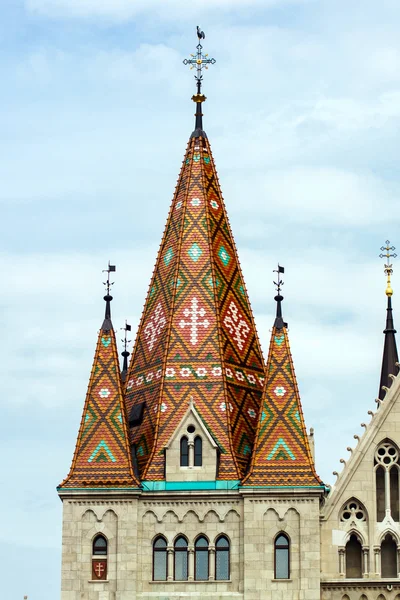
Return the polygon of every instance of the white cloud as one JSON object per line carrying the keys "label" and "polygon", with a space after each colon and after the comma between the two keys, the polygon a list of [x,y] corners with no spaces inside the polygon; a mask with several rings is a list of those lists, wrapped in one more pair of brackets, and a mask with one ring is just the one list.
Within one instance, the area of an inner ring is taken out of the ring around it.
{"label": "white cloud", "polygon": [[156,11],[159,17],[170,19],[178,15],[182,18],[189,18],[218,10],[227,11],[258,6],[262,8],[286,5],[308,4],[317,0],[203,0],[202,4],[188,3],[183,0],[169,0],[165,2],[158,0],[25,0],[26,7],[30,11],[58,17],[98,17],[119,20],[128,20],[146,13],[152,13]]}

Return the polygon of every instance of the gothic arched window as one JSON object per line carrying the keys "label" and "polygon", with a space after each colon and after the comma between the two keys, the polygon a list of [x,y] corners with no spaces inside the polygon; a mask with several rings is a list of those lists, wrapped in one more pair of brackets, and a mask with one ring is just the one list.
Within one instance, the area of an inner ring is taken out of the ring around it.
{"label": "gothic arched window", "polygon": [[398,575],[397,570],[397,545],[395,541],[391,535],[387,534],[381,544],[381,574],[382,578],[397,578]]}
{"label": "gothic arched window", "polygon": [[224,536],[220,536],[217,540],[215,546],[216,549],[215,554],[215,580],[229,580],[230,576],[230,547],[229,540]]}
{"label": "gothic arched window", "polygon": [[108,544],[107,540],[104,535],[100,534],[94,538],[92,546],[92,580],[106,580],[107,576],[107,562]]}
{"label": "gothic arched window", "polygon": [[275,579],[289,579],[290,567],[290,547],[289,538],[285,534],[281,533],[275,538],[274,552],[275,574]]}
{"label": "gothic arched window", "polygon": [[180,466],[187,467],[189,466],[189,453],[188,438],[185,436],[183,436],[180,441]]}
{"label": "gothic arched window", "polygon": [[153,544],[153,581],[166,581],[168,573],[167,548],[167,543],[165,539],[161,536],[156,538]]}
{"label": "gothic arched window", "polygon": [[174,579],[178,581],[184,581],[188,579],[188,545],[187,540],[183,536],[179,536],[176,540],[174,546]]}
{"label": "gothic arched window", "polygon": [[346,578],[362,578],[362,547],[360,542],[358,538],[355,534],[352,534],[348,542],[347,542],[345,551],[346,553]]}
{"label": "gothic arched window", "polygon": [[197,467],[201,467],[202,465],[202,438],[198,436],[196,436],[194,442],[194,466]]}
{"label": "gothic arched window", "polygon": [[375,453],[375,457],[374,461],[375,469],[377,517],[377,522],[382,522],[388,513],[397,523],[399,520],[399,452],[396,446],[390,440],[386,440],[380,444]]}
{"label": "gothic arched window", "polygon": [[204,536],[200,536],[195,543],[195,580],[208,580],[209,576],[209,554],[208,550],[209,542]]}

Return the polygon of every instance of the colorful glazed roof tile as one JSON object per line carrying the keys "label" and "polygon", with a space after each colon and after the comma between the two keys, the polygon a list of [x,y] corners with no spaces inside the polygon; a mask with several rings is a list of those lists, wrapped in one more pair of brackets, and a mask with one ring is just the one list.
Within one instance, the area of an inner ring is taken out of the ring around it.
{"label": "colorful glazed roof tile", "polygon": [[110,304],[111,296],[106,295],[106,317],[100,330],[80,427],[70,473],[59,488],[110,487],[138,487],[132,468],[125,413],[120,377],[120,371],[115,336],[110,317]]}
{"label": "colorful glazed roof tile", "polygon": [[259,417],[256,443],[249,474],[243,481],[244,486],[321,486],[322,482],[316,473],[310,449],[290,350],[286,324],[282,321],[281,308],[282,295],[275,298],[278,303],[277,317],[272,332],[267,367],[267,378],[261,413]]}
{"label": "colorful glazed roof tile", "polygon": [[142,405],[143,420],[130,429],[130,441],[135,447],[141,479],[162,480],[164,476],[164,448],[187,410],[191,398],[220,449],[218,479],[240,479],[246,473],[251,457],[265,374],[265,369],[252,314],[224,204],[209,143],[198,114],[196,121],[196,129],[190,138],[170,210],[143,313],[126,381],[126,409],[129,416]]}

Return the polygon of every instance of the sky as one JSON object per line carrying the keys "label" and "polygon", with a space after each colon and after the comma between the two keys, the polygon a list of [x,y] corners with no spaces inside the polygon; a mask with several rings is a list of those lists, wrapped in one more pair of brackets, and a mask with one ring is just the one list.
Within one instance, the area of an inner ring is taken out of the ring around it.
{"label": "sky", "polygon": [[[1,396],[0,447],[3,458],[0,473],[2,596],[7,600],[56,600],[60,598],[61,504],[55,489],[69,471],[103,310],[103,272],[109,260],[116,265],[113,310],[113,325],[119,329],[127,318],[136,331],[187,141],[193,127],[194,74],[181,63],[195,48],[197,23],[206,33],[205,50],[218,61],[205,75],[204,127],[208,133],[264,353],[267,352],[274,309],[273,270],[279,262],[285,266],[284,309],[307,426],[315,429],[317,471],[328,485],[359,434],[378,393],[386,304],[383,263],[378,256],[386,239],[398,245],[400,181],[398,150],[400,118],[400,8],[397,0],[208,0],[196,3],[173,0],[0,0],[0,211],[0,249],[2,342],[0,349],[3,389]],[[397,321],[397,274],[395,266],[393,302]]]}

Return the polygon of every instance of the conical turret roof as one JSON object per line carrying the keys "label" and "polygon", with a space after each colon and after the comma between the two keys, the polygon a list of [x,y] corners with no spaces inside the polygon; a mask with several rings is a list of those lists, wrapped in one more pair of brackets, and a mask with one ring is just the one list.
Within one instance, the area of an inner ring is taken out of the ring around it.
{"label": "conical turret roof", "polygon": [[396,342],[396,331],[394,327],[392,304],[391,294],[387,296],[387,309],[386,326],[383,332],[385,336],[384,341],[384,345],[382,361],[380,384],[378,397],[383,400],[386,393],[383,387],[390,387],[391,383],[390,375],[397,375],[399,371],[399,367],[397,366],[398,360],[398,354]]}
{"label": "conical turret roof", "polygon": [[110,307],[111,296],[107,295],[105,319],[99,333],[90,379],[70,473],[58,489],[94,487],[110,487],[125,488],[138,487],[132,468],[124,404],[121,386],[120,371],[115,335],[112,325]]}
{"label": "conical turret roof", "polygon": [[166,225],[138,332],[126,382],[126,406],[131,426],[130,441],[135,447],[141,478],[149,480],[162,480],[164,476],[164,448],[184,415],[191,399],[221,451],[217,479],[241,479],[249,466],[265,374],[265,369],[252,314],[222,196],[208,139],[202,128],[197,127],[189,141]]}
{"label": "conical turret roof", "polygon": [[261,411],[259,417],[255,447],[249,474],[244,481],[244,486],[319,486],[323,485],[315,470],[314,461],[311,453],[290,349],[286,323],[282,320],[281,303],[283,297],[277,294],[277,315],[272,331],[267,365],[266,384]]}

